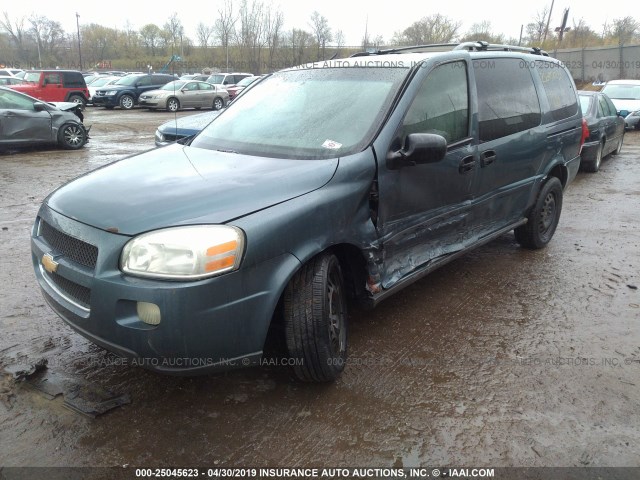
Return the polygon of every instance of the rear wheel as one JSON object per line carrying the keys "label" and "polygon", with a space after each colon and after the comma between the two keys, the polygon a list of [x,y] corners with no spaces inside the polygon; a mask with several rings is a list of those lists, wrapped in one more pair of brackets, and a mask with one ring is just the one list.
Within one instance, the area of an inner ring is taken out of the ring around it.
{"label": "rear wheel", "polygon": [[601,142],[598,147],[595,158],[589,162],[584,165],[584,170],[590,173],[594,173],[598,172],[601,164],[602,159],[603,147],[603,143]]}
{"label": "rear wheel", "polygon": [[58,139],[59,144],[64,148],[73,150],[78,149],[85,145],[87,138],[87,134],[85,129],[82,125],[76,124],[66,124],[59,130]]}
{"label": "rear wheel", "polygon": [[618,155],[620,152],[623,144],[624,136],[624,131],[619,140],[616,149],[611,153],[614,155]]}
{"label": "rear wheel", "polygon": [[519,227],[514,230],[515,238],[518,243],[524,247],[531,249],[539,249],[545,247],[549,242],[553,236],[559,221],[562,208],[563,193],[561,182],[555,177],[550,177],[542,187],[537,199],[534,207],[530,213],[526,224]]}
{"label": "rear wheel", "polygon": [[167,102],[166,109],[171,112],[175,112],[179,110],[180,106],[180,102],[175,98],[170,98]]}
{"label": "rear wheel", "polygon": [[68,99],[69,102],[76,103],[80,105],[81,105],[81,109],[85,110],[86,105],[86,101],[85,100],[81,95],[73,94]]}
{"label": "rear wheel", "polygon": [[323,254],[308,262],[290,281],[284,293],[284,319],[287,349],[291,358],[295,359],[294,373],[302,381],[323,382],[335,380],[344,369],[347,353],[347,311],[343,277],[339,262],[334,254]]}

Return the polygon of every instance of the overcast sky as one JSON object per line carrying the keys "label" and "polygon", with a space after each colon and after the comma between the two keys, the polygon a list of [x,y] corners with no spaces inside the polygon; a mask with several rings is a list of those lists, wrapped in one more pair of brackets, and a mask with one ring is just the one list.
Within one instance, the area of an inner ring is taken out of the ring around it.
{"label": "overcast sky", "polygon": [[[474,3],[457,1],[431,2],[422,2],[414,0],[395,0],[379,3],[377,8],[372,1],[352,0],[325,0],[321,2],[307,3],[296,0],[274,0],[270,3],[283,11],[286,29],[299,28],[310,30],[309,18],[315,9],[328,19],[333,31],[342,30],[345,36],[346,45],[360,45],[368,21],[368,31],[371,38],[380,35],[388,42],[395,32],[402,30],[418,19],[431,14],[440,13],[463,23],[461,33],[469,29],[473,23],[490,20],[496,32],[515,38],[519,37],[521,25],[529,23],[546,5],[550,7],[551,2],[520,2],[504,0],[486,0]],[[61,23],[66,32],[76,31],[76,12],[80,13],[80,24],[96,23],[122,29],[127,21],[137,29],[148,23],[154,23],[162,27],[172,13],[177,12],[189,37],[196,41],[196,27],[200,21],[209,25],[214,23],[221,0],[209,0],[190,2],[147,2],[131,0],[89,0],[84,2],[61,0],[50,2],[37,2],[33,0],[28,0],[21,2],[11,1],[3,2],[2,12],[7,12],[12,19],[37,12]],[[603,23],[620,17],[633,16],[640,21],[640,4],[636,1],[615,0],[605,5],[592,2],[573,2],[565,0],[555,0],[550,28],[560,25],[564,9],[570,7],[569,24],[582,18],[597,32],[601,32]],[[237,0],[233,2],[236,9],[241,1]]]}

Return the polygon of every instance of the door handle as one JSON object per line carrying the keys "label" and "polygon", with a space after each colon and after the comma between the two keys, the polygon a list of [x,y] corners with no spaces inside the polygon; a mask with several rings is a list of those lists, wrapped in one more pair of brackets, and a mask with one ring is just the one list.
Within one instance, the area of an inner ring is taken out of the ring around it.
{"label": "door handle", "polygon": [[481,155],[481,167],[485,167],[493,163],[496,159],[496,152],[492,150],[484,151]]}
{"label": "door handle", "polygon": [[460,174],[464,174],[472,170],[475,166],[475,160],[474,156],[466,156],[468,157],[464,157],[460,163],[459,168],[459,172]]}

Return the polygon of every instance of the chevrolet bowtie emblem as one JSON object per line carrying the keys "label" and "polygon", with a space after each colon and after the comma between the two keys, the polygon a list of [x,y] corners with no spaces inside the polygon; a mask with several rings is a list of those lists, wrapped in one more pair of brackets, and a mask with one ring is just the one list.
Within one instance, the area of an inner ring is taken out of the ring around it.
{"label": "chevrolet bowtie emblem", "polygon": [[56,262],[51,254],[47,253],[42,258],[41,262],[44,268],[47,272],[52,273],[56,272],[57,269],[59,264]]}

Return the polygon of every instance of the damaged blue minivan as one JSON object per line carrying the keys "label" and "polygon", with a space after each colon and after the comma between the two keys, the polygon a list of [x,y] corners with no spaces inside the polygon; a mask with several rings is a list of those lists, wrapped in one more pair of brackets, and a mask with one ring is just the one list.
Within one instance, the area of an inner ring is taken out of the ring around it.
{"label": "damaged blue minivan", "polygon": [[265,76],[194,138],[124,159],[71,181],[48,196],[39,210],[32,234],[33,267],[46,301],[74,330],[104,348],[159,372],[197,374],[260,363],[270,325],[280,322],[296,377],[302,380],[322,382],[337,379],[346,364],[348,304],[355,302],[371,307],[451,260],[512,230],[524,248],[540,249],[551,240],[561,214],[563,190],[578,172],[584,129],[574,82],[562,64],[538,50],[475,42],[449,46],[422,46],[358,54],[350,58],[300,66]]}

